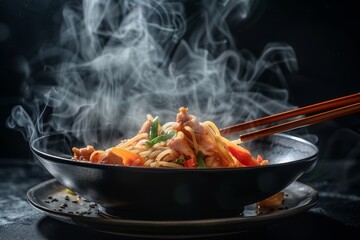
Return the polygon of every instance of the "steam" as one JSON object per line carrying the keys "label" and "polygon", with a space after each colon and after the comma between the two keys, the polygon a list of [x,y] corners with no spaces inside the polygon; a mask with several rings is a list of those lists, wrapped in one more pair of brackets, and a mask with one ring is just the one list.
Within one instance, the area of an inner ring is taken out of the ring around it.
{"label": "steam", "polygon": [[[162,122],[173,121],[180,106],[188,107],[191,114],[197,115],[201,121],[212,120],[220,127],[289,109],[288,95],[281,65],[291,71],[298,69],[295,54],[291,47],[283,43],[269,43],[258,58],[245,49],[238,49],[228,24],[240,24],[250,17],[256,6],[256,2],[248,0],[234,1],[203,1],[199,11],[193,16],[188,16],[184,1],[115,1],[85,0],[79,5],[66,5],[63,10],[63,21],[59,39],[40,50],[35,62],[45,64],[41,76],[31,75],[23,87],[24,93],[24,105],[15,106],[7,122],[8,127],[21,130],[27,140],[31,140],[50,131],[77,131],[87,129],[92,130],[110,128],[119,130],[129,137],[135,134],[148,113],[154,116],[159,115]],[[259,78],[266,71],[272,71],[277,77],[279,88],[271,87],[259,82]],[[90,135],[82,136],[88,140],[95,136]]]}

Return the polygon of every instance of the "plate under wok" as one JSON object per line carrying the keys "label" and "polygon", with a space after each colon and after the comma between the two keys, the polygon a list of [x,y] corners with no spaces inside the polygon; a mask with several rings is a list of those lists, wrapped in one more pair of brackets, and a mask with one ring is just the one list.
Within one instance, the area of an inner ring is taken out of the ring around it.
{"label": "plate under wok", "polygon": [[284,202],[277,208],[259,208],[254,204],[246,206],[244,212],[235,217],[227,218],[219,218],[195,220],[183,220],[165,221],[144,220],[117,218],[110,218],[105,216],[99,212],[97,205],[78,196],[67,193],[65,187],[60,184],[56,179],[51,179],[35,186],[28,190],[27,195],[28,200],[34,208],[43,212],[56,219],[67,223],[85,227],[98,231],[124,236],[145,238],[162,239],[175,239],[202,238],[207,239],[210,237],[224,237],[242,232],[258,229],[274,224],[278,224],[293,216],[304,212],[317,204],[318,198],[318,192],[310,186],[300,182],[296,181],[283,190],[284,194]]}
{"label": "plate under wok", "polygon": [[119,216],[131,219],[150,219],[154,220],[165,219],[197,219],[238,216],[243,210],[244,206],[260,201],[282,190],[298,179],[303,174],[311,170],[315,164],[318,157],[318,148],[311,143],[300,138],[285,134],[277,134],[264,138],[247,142],[245,147],[255,156],[259,153],[266,159],[270,161],[269,165],[257,167],[236,168],[200,169],[178,169],[117,166],[102,164],[96,164],[71,160],[71,146],[84,146],[88,144],[80,141],[73,134],[56,133],[41,137],[32,143],[31,148],[34,154],[48,171],[62,184],[87,199],[98,204],[101,211],[113,216]]}

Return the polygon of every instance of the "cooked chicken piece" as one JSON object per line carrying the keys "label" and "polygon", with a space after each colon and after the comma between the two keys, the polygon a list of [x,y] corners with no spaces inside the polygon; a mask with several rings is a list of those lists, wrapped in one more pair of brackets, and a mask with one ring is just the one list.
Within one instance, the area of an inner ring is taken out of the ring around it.
{"label": "cooked chicken piece", "polygon": [[182,132],[178,132],[177,136],[169,141],[167,144],[167,146],[176,151],[182,154],[191,159],[196,159],[196,158],[193,151],[189,145],[184,138],[185,137],[183,133]]}
{"label": "cooked chicken piece", "polygon": [[194,131],[196,139],[198,143],[201,147],[199,147],[205,150],[205,151],[210,152],[214,149],[215,145],[216,144],[211,141],[211,139],[208,135],[208,134],[201,125],[195,116],[191,115],[188,114],[188,109],[183,107],[181,107],[178,114],[176,119],[179,124],[179,126],[180,130],[184,131],[187,137],[191,139],[191,136],[188,135],[186,130],[182,130],[183,126],[187,126],[191,127]]}
{"label": "cooked chicken piece", "polygon": [[181,107],[179,110],[179,112],[176,117],[176,121],[179,123],[184,123],[190,120],[191,120],[191,118],[189,114],[188,113],[188,108]]}
{"label": "cooked chicken piece", "polygon": [[114,153],[109,149],[107,150],[106,150],[100,158],[98,162],[98,163],[107,164],[114,164],[123,165],[123,159],[118,155],[117,155]]}
{"label": "cooked chicken piece", "polygon": [[202,131],[202,134],[198,136],[197,137],[198,144],[201,146],[199,147],[203,149],[207,152],[213,152],[215,147],[215,144],[208,135],[209,134],[205,131]]}
{"label": "cooked chicken piece", "polygon": [[71,158],[74,160],[80,160],[89,161],[91,155],[95,150],[93,146],[89,145],[87,147],[78,149],[80,148],[73,147],[72,150],[74,154],[75,155]]}
{"label": "cooked chicken piece", "polygon": [[146,133],[148,133],[150,129],[152,122],[152,120],[151,119],[147,119],[143,124],[142,126],[137,134]]}
{"label": "cooked chicken piece", "polygon": [[192,128],[194,130],[195,134],[201,134],[203,129],[196,117],[188,114],[188,109],[183,107],[182,106],[179,110],[179,112],[177,115],[176,120],[179,124],[180,129],[181,128],[184,126],[188,126]]}

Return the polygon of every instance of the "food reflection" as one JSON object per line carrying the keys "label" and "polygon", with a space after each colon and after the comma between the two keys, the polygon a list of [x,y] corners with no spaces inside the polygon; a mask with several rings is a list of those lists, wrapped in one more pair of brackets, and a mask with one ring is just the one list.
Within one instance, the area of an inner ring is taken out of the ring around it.
{"label": "food reflection", "polygon": [[284,192],[279,192],[272,196],[257,203],[257,205],[259,208],[266,209],[275,209],[279,207],[283,204],[284,198]]}

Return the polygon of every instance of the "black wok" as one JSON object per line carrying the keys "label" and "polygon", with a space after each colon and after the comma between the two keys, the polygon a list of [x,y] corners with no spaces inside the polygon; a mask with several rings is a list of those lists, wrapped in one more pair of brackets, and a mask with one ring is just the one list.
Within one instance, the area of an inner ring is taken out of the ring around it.
{"label": "black wok", "polygon": [[254,155],[260,154],[270,161],[269,165],[256,167],[238,168],[196,169],[181,169],[134,167],[97,164],[71,160],[73,146],[84,146],[94,143],[83,142],[70,133],[53,133],[34,140],[31,145],[31,149],[43,166],[62,184],[86,199],[97,203],[101,211],[106,214],[122,218],[135,219],[169,220],[214,218],[238,216],[246,205],[260,201],[284,189],[305,173],[311,170],[316,163],[318,156],[318,148],[306,140],[286,134],[276,134],[256,140],[245,142],[244,146]]}

